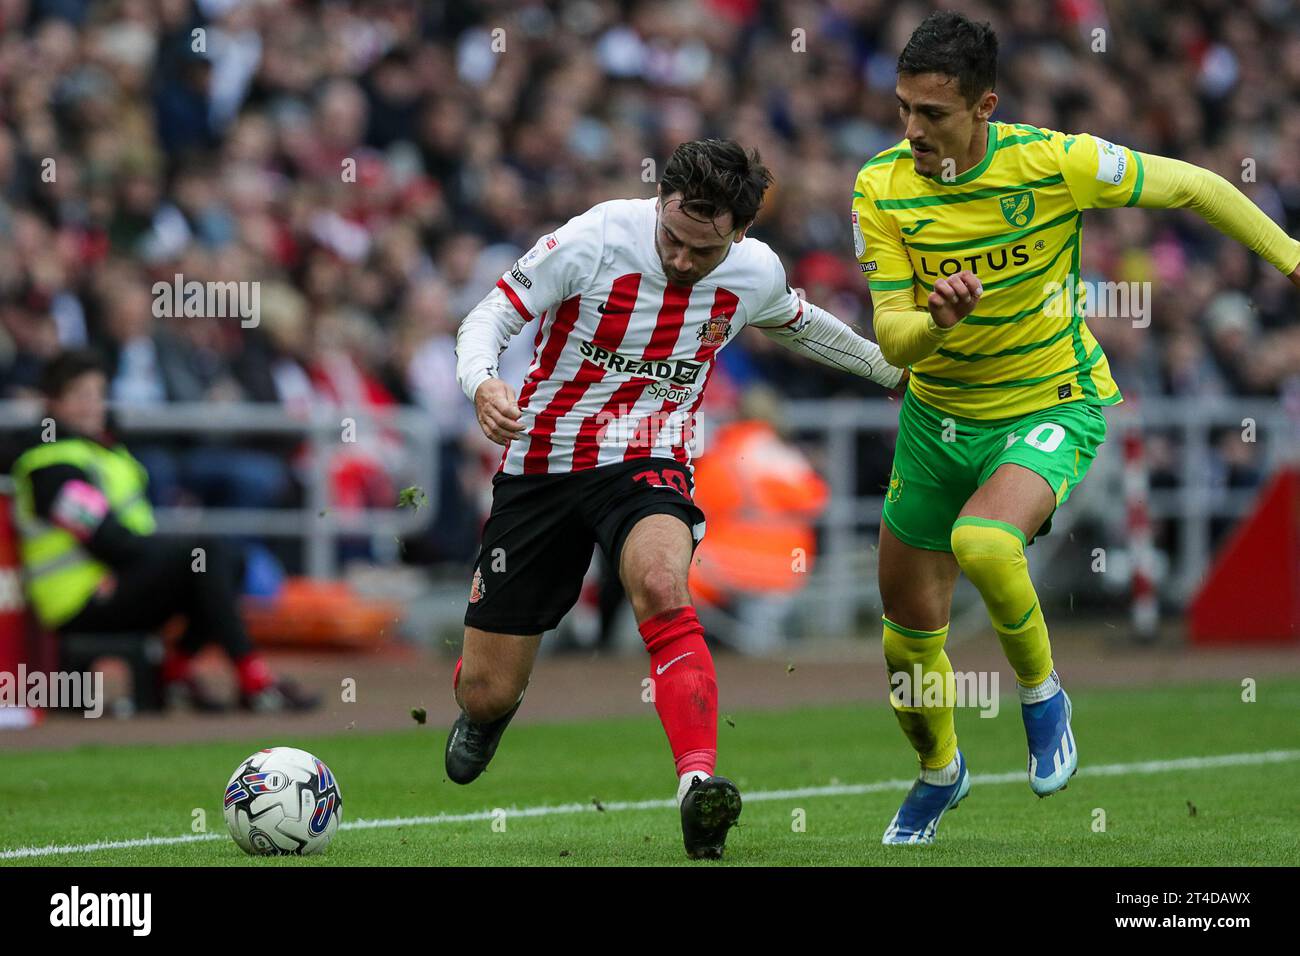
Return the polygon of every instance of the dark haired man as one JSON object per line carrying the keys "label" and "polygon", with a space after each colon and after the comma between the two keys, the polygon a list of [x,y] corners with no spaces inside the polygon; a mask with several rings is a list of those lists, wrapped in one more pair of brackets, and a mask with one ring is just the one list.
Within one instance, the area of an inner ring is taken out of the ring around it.
{"label": "dark haired man", "polygon": [[[238,678],[240,706],[258,712],[312,709],[319,701],[289,680],[277,680],[253,647],[238,615],[238,557],[219,540],[156,537],[154,516],[146,496],[146,470],[108,430],[105,368],[96,353],[76,349],[53,358],[43,370],[40,385],[52,427],[43,426],[13,463],[14,519],[19,531],[24,584],[29,604],[44,627],[61,632],[124,632],[156,629],[178,614],[185,616],[187,631],[161,662],[165,699],[206,712],[225,710],[225,705],[202,688],[193,675],[192,658],[207,642],[219,645],[231,659]],[[203,549],[203,564],[196,567],[195,548]]]}
{"label": "dark haired man", "polygon": [[[520,703],[543,632],[554,627],[574,604],[596,543],[620,575],[651,659],[650,690],[675,759],[685,847],[692,859],[721,857],[728,830],[740,813],[741,797],[732,782],[715,775],[717,692],[713,663],[686,587],[693,549],[704,533],[705,517],[692,501],[692,423],[718,350],[751,324],[802,355],[894,388],[904,373],[883,362],[875,345],[789,289],[781,262],[768,246],[747,236],[771,177],[757,155],[730,141],[708,140],[681,144],[666,163],[657,198],[603,202],[538,241],[465,319],[458,333],[458,377],[486,436],[505,446],[470,591],[463,654],[452,683],[462,711],[449,736],[445,757],[448,777],[466,784],[481,774]],[[536,319],[535,356],[519,395],[497,376],[497,358],[512,336]]]}
{"label": "dark haired man", "polygon": [[1082,209],[1122,206],[1187,207],[1270,262],[1300,287],[1300,246],[1224,179],[1184,162],[1129,150],[1094,136],[994,122],[997,40],[991,28],[944,11],[925,18],[899,57],[896,93],[907,138],[862,166],[853,195],[853,234],[857,256],[872,290],[875,332],[887,360],[911,368],[881,528],[879,574],[884,616],[884,648],[894,712],[920,760],[920,776],[884,833],[883,843],[932,843],[941,815],[968,793],[971,779],[954,730],[952,694],[930,707],[917,684],[953,688],[952,668],[943,650],[954,582],[963,571],[979,590],[1018,682],[1027,737],[1029,783],[1040,798],[1064,788],[1079,764],[1068,699],[1053,667],[1047,629],[1025,560],[1025,545],[1050,529],[1051,515],[1081,481],[1106,433],[1102,407],[1122,401],[1103,352],[1084,321],[1079,293]]}

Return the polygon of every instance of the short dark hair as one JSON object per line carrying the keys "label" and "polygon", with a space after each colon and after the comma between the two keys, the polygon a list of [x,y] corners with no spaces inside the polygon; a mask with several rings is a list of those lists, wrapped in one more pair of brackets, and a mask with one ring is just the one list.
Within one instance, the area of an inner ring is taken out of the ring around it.
{"label": "short dark hair", "polygon": [[980,96],[994,87],[996,82],[998,43],[996,35],[988,22],[975,23],[963,14],[953,11],[938,11],[928,15],[914,31],[899,58],[897,68],[899,74],[914,75],[928,73],[937,73],[957,78],[959,91],[968,104],[973,104]]}
{"label": "short dark hair", "polygon": [[62,352],[47,363],[41,373],[38,386],[40,391],[46,398],[55,399],[61,397],[72,382],[90,372],[97,372],[107,376],[107,365],[98,353],[89,349],[76,349]]}
{"label": "short dark hair", "polygon": [[681,194],[681,207],[688,215],[710,221],[725,212],[732,214],[733,230],[747,226],[755,219],[772,176],[755,149],[745,149],[733,140],[708,139],[681,143],[669,158],[660,181],[660,195]]}

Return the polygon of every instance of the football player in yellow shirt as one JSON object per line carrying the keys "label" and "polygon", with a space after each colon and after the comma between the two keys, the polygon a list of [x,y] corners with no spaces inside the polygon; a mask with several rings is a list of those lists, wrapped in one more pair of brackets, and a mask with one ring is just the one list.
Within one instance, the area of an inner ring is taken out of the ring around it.
{"label": "football player in yellow shirt", "polygon": [[875,335],[887,361],[911,370],[881,524],[879,582],[884,612],[884,649],[894,713],[920,760],[920,775],[884,834],[883,843],[932,843],[940,817],[970,791],[970,776],[954,732],[954,673],[943,650],[955,578],[964,572],[979,591],[1017,680],[1028,741],[1029,786],[1041,798],[1064,788],[1078,765],[1069,701],[1054,670],[1045,619],[1027,569],[1025,546],[1050,528],[1051,515],[1083,478],[1107,430],[1102,407],[1123,401],[1104,354],[1084,321],[1080,287],[1082,209],[1111,207],[1190,208],[1300,284],[1300,246],[1224,178],[1178,160],[1141,153],[1088,134],[1069,135],[1032,126],[994,122],[997,39],[990,27],[953,12],[938,12],[922,21],[899,58],[896,91],[906,139],[868,161],[857,176],[853,200],[854,250],[872,291]]}

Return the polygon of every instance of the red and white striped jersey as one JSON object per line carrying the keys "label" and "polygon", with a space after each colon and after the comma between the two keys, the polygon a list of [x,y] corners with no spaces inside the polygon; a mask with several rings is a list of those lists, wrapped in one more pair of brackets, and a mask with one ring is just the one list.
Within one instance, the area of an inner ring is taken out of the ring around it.
{"label": "red and white striped jersey", "polygon": [[656,200],[634,199],[603,202],[538,241],[497,284],[525,321],[535,322],[534,357],[517,396],[525,430],[508,446],[500,469],[508,474],[543,474],[576,471],[647,456],[670,457],[690,467],[693,421],[718,353],[746,324],[797,331],[806,319],[798,295],[788,286],[782,262],[767,244],[749,237],[731,246],[723,262],[695,285],[681,286],[668,281],[655,248]]}

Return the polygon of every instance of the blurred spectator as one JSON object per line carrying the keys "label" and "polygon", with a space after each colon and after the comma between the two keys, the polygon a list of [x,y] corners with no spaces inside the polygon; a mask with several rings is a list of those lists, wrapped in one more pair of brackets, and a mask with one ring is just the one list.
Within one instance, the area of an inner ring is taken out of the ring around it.
{"label": "blurred spectator", "polygon": [[795,596],[807,582],[817,554],[813,523],[828,503],[828,489],[801,451],[778,433],[780,398],[765,386],[754,386],[742,395],[739,417],[720,426],[702,453],[695,470],[695,502],[709,516],[707,534],[697,549],[690,570],[690,588],[705,621],[726,622],[706,627],[746,653],[763,654],[781,646],[787,634],[786,617]]}

